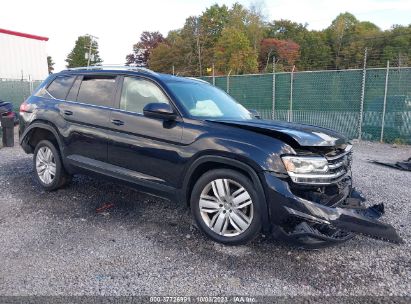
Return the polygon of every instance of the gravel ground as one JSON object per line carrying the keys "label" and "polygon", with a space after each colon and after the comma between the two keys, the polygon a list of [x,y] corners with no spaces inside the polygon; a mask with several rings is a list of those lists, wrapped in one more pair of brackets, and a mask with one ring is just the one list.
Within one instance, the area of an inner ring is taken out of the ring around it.
{"label": "gravel ground", "polygon": [[[76,176],[69,187],[50,193],[44,192],[34,180],[31,155],[26,155],[19,146],[0,149],[0,295],[230,295],[350,295],[411,296],[411,208],[410,204],[411,174],[365,162],[369,158],[392,161],[405,159],[411,156],[411,146],[394,147],[390,145],[363,142],[355,145],[353,172],[355,185],[367,196],[369,203],[386,203],[385,221],[394,225],[407,243],[396,245],[362,237],[357,237],[342,245],[317,251],[306,251],[292,248],[268,237],[261,237],[247,246],[227,247],[211,242],[192,226],[188,210],[183,206],[146,195],[125,187],[83,176]],[[107,203],[115,205],[104,212],[95,211]]]}

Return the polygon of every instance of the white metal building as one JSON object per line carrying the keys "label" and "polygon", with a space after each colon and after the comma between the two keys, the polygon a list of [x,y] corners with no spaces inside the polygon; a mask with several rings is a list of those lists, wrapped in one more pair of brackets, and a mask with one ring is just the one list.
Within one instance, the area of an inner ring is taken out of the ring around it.
{"label": "white metal building", "polygon": [[19,79],[44,80],[48,75],[48,69],[46,47],[46,42],[49,38],[2,29],[0,27],[0,79]]}

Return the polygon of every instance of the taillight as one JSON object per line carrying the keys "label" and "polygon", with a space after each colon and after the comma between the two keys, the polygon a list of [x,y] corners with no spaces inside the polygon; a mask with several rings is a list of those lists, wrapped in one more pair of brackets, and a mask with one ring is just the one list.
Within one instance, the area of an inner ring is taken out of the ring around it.
{"label": "taillight", "polygon": [[29,112],[29,104],[25,101],[21,104],[20,108],[19,112],[20,110],[20,114],[21,113]]}

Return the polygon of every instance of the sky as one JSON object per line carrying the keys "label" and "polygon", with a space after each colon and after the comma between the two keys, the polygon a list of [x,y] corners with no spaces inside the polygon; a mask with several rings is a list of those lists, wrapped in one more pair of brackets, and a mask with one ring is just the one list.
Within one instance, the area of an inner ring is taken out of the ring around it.
{"label": "sky", "polygon": [[338,14],[347,11],[353,14],[361,21],[371,21],[382,29],[388,29],[394,24],[411,25],[411,0],[265,0],[193,0],[120,0],[114,1],[98,0],[74,0],[68,1],[44,0],[2,0],[0,15],[0,28],[23,32],[31,34],[49,37],[47,44],[47,52],[55,62],[55,72],[65,69],[65,59],[73,47],[78,35],[91,34],[98,37],[100,55],[103,59],[105,64],[124,64],[126,55],[132,52],[132,45],[137,42],[142,31],[159,31],[166,36],[169,30],[181,28],[188,16],[201,14],[206,8],[215,3],[231,6],[235,2],[239,2],[247,7],[254,2],[261,5],[268,20],[287,19],[301,23],[307,23],[309,29],[320,30],[326,28]]}

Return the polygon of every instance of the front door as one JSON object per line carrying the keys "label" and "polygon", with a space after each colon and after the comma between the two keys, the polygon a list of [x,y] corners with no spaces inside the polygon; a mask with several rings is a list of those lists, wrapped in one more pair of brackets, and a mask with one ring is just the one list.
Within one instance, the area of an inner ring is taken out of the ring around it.
{"label": "front door", "polygon": [[108,149],[108,162],[125,170],[137,179],[144,183],[162,185],[168,187],[176,188],[180,158],[178,151],[181,144],[183,120],[179,118],[174,121],[165,121],[161,119],[149,118],[143,115],[143,109],[146,104],[159,102],[170,103],[169,98],[157,83],[145,78],[126,76],[123,80],[122,87],[118,94],[118,109],[111,110],[110,121],[110,129]]}

